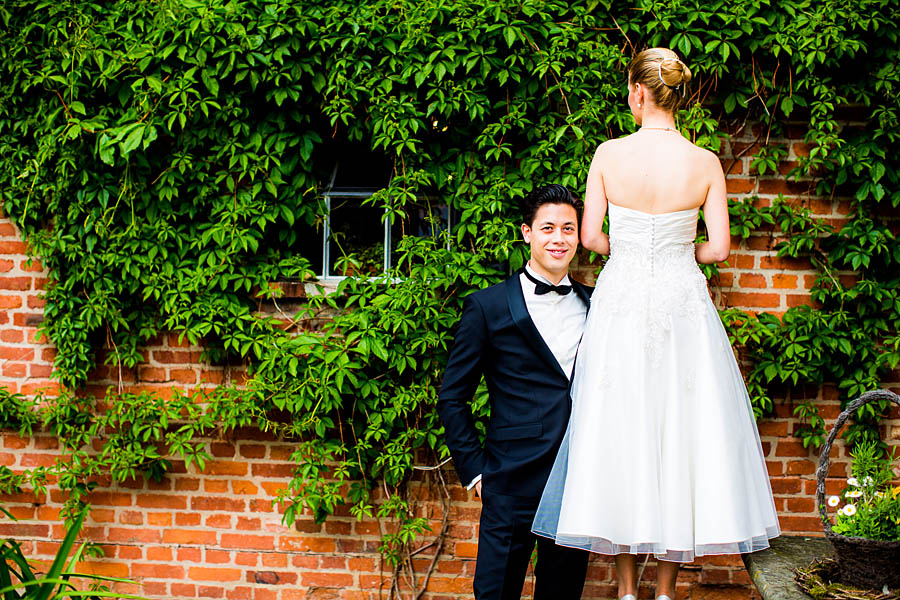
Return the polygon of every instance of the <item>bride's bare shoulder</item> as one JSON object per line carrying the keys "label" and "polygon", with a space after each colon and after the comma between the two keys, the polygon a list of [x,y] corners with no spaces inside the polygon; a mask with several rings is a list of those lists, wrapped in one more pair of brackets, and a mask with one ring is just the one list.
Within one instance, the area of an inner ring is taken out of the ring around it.
{"label": "bride's bare shoulder", "polygon": [[717,154],[710,150],[696,146],[694,146],[698,162],[705,168],[708,169],[720,170],[722,169],[720,157]]}
{"label": "bride's bare shoulder", "polygon": [[627,145],[627,141],[630,136],[626,136],[619,138],[612,138],[605,141],[598,145],[595,151],[595,157],[611,156],[622,148]]}

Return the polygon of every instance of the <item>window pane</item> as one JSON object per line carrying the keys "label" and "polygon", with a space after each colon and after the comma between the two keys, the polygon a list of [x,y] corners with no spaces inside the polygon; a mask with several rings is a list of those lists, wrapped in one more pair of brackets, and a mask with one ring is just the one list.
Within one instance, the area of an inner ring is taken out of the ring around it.
{"label": "window pane", "polygon": [[384,272],[384,225],[382,219],[384,212],[382,208],[375,206],[362,206],[362,198],[351,198],[331,197],[331,234],[329,242],[329,275],[338,276],[348,276],[362,274],[378,275]]}
{"label": "window pane", "polygon": [[439,238],[443,232],[447,231],[449,226],[449,207],[445,205],[434,205],[426,199],[424,199],[414,207],[407,210],[409,227],[407,234],[418,237],[434,237]]}
{"label": "window pane", "polygon": [[331,189],[337,191],[376,190],[386,187],[389,183],[392,170],[390,159],[385,156],[357,146],[350,146],[341,149],[336,157],[336,169]]}
{"label": "window pane", "polygon": [[416,237],[434,237],[441,246],[445,244],[445,233],[449,233],[451,215],[449,207],[443,204],[438,204],[433,199],[421,198],[417,203],[406,205],[407,219],[402,221],[398,220],[391,226],[391,241],[392,249],[391,266],[397,264],[394,255],[399,243],[404,235]]}
{"label": "window pane", "polygon": [[314,226],[309,224],[304,221],[297,221],[294,226],[294,230],[296,233],[296,245],[300,255],[310,261],[310,267],[317,276],[323,276],[323,234],[322,225]]}

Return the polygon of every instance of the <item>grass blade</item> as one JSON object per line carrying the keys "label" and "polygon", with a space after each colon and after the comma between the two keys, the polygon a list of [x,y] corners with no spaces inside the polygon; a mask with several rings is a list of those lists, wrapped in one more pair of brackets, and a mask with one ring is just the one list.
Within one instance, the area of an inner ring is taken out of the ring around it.
{"label": "grass blade", "polygon": [[[68,597],[80,598],[83,597],[94,597],[119,598],[137,600],[146,600],[146,598],[131,594],[126,594],[108,591],[72,590],[61,590],[53,599]],[[46,578],[41,580],[34,580],[5,587],[0,589],[0,594],[6,594],[20,588],[33,588],[44,584],[48,584],[55,588],[58,585],[69,585],[66,580],[58,578]],[[117,581],[133,584],[137,582],[122,579]],[[17,595],[13,597],[19,599],[23,597]]]}
{"label": "grass blade", "polygon": [[58,598],[69,597],[95,597],[118,598],[138,600],[148,600],[141,596],[114,592],[94,591],[72,591],[70,592],[64,592],[57,595]]}
{"label": "grass blade", "polygon": [[[4,540],[2,546],[3,550],[0,565],[0,588],[6,588],[12,585],[12,579],[10,575],[10,569],[7,557],[16,549],[9,541]],[[3,594],[3,600],[19,600],[19,596],[14,590],[9,590]],[[17,577],[20,581],[22,577]]]}
{"label": "grass blade", "polygon": [[34,600],[48,600],[54,589],[60,583],[66,585],[66,581],[58,579],[64,568],[69,554],[80,530],[88,509],[85,507],[77,516],[65,536],[57,554],[40,588],[35,596]]}
{"label": "grass blade", "polygon": [[4,560],[11,561],[21,569],[20,573],[14,573],[20,581],[27,582],[34,581],[35,578],[30,565],[21,550],[19,543],[11,540],[6,540],[9,545],[3,556]]}

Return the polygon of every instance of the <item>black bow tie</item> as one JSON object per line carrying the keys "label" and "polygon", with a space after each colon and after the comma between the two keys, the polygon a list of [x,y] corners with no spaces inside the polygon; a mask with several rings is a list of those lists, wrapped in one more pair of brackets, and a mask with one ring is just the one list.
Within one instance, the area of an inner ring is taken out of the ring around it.
{"label": "black bow tie", "polygon": [[523,271],[527,279],[528,279],[535,284],[535,295],[543,295],[551,292],[555,292],[561,295],[568,295],[572,290],[572,285],[553,285],[541,281],[532,276],[527,269]]}

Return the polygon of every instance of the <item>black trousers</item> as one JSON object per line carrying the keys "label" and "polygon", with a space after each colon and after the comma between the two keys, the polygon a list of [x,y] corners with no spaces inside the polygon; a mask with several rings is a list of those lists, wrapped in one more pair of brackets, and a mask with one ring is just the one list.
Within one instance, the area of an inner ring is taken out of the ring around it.
{"label": "black trousers", "polygon": [[556,545],[553,540],[536,535],[531,532],[532,523],[540,498],[527,498],[498,494],[486,491],[482,501],[478,552],[474,580],[474,593],[476,600],[520,600],[529,561],[536,542],[537,546],[534,600],[578,600],[581,596],[585,581],[589,552]]}

